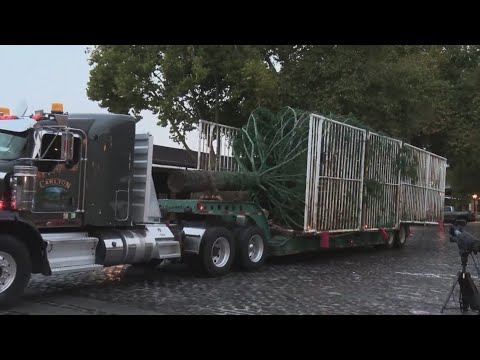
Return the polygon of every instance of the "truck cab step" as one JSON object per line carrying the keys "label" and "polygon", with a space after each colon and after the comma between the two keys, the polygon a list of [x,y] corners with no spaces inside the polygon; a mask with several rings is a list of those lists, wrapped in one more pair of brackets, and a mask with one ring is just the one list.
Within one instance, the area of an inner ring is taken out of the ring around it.
{"label": "truck cab step", "polygon": [[94,264],[90,264],[88,265],[81,265],[69,266],[54,268],[52,270],[52,274],[64,273],[69,272],[77,272],[90,270],[94,270],[103,268],[103,266],[102,265]]}

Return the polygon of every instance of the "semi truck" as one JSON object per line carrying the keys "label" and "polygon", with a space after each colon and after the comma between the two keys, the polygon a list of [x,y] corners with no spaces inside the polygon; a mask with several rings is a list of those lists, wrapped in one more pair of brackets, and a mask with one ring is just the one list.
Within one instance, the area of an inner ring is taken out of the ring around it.
{"label": "semi truck", "polygon": [[[305,222],[303,231],[281,227],[274,224],[260,204],[244,199],[211,198],[192,193],[179,195],[171,192],[167,186],[169,174],[176,169],[158,167],[152,163],[153,137],[149,134],[136,134],[136,117],[119,114],[99,114],[65,113],[61,103],[54,103],[49,113],[38,111],[29,116],[10,115],[8,108],[0,108],[0,306],[7,307],[16,303],[27,285],[32,274],[50,275],[67,272],[86,271],[123,264],[154,266],[168,258],[186,262],[196,271],[207,276],[221,276],[236,266],[247,271],[255,270],[263,265],[267,256],[277,256],[329,249],[379,245],[401,248],[409,235],[409,224],[437,224],[443,220],[443,211],[446,159],[408,144],[314,114],[310,116],[304,216]],[[199,128],[198,162],[196,171],[213,170],[238,171],[226,139],[240,130],[201,120]],[[415,170],[415,181],[401,174],[391,159],[407,148],[419,162]],[[365,189],[373,176],[380,185],[379,196],[365,204]],[[347,136],[359,140],[355,146],[344,146]],[[215,145],[207,134],[217,133]],[[216,150],[215,161],[210,155]]]}

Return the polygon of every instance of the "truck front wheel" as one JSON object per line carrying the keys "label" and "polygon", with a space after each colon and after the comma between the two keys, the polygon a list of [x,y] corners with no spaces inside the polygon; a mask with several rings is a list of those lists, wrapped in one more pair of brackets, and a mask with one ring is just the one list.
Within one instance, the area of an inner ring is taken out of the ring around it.
{"label": "truck front wheel", "polygon": [[23,243],[11,235],[0,235],[0,307],[8,307],[14,304],[22,294],[30,279],[32,266],[29,251]]}

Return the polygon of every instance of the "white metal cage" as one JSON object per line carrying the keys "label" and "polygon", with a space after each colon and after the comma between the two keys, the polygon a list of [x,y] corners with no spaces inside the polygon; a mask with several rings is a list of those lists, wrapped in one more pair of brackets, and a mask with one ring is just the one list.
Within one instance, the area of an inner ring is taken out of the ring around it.
{"label": "white metal cage", "polygon": [[420,223],[435,224],[443,221],[443,213],[446,170],[446,159],[408,144],[403,145],[410,162],[417,164],[415,173],[402,176],[401,183],[401,194],[400,198],[401,206],[400,213],[401,221],[412,223]]}
{"label": "white metal cage", "polygon": [[[446,159],[442,157],[392,138],[381,135],[318,115],[312,113],[309,120],[308,158],[306,168],[306,182],[304,220],[304,231],[315,233],[326,231],[335,232],[397,228],[402,223],[436,224],[443,221],[443,209],[445,193]],[[201,170],[224,171],[240,171],[234,157],[232,142],[240,129],[201,120],[199,128],[199,147],[197,168]],[[399,159],[403,156],[404,160],[414,165],[409,172],[401,168]]]}
{"label": "white metal cage", "polygon": [[315,232],[325,229],[334,230],[358,230],[361,225],[362,194],[364,171],[364,160],[366,131],[355,127],[338,122],[313,114],[310,118],[310,125],[306,181],[304,228],[305,232]]}
{"label": "white metal cage", "polygon": [[368,133],[367,140],[366,151],[364,189],[364,195],[363,218],[362,225],[367,229],[373,227],[393,228],[398,226],[400,220],[398,215],[399,201],[399,185],[400,181],[399,168],[396,160],[400,153],[402,145],[401,141],[373,133]]}
{"label": "white metal cage", "polygon": [[[402,223],[436,224],[443,221],[443,213],[446,167],[446,159],[398,140],[383,136],[317,115],[312,114],[310,120],[310,128],[306,180],[304,232],[368,230],[397,228]],[[401,162],[411,164],[410,172],[402,169]]]}
{"label": "white metal cage", "polygon": [[240,129],[228,126],[202,120],[199,120],[199,138],[197,168],[197,170],[220,171],[238,171],[239,169],[238,165],[235,161],[232,144],[234,138],[239,133]]}

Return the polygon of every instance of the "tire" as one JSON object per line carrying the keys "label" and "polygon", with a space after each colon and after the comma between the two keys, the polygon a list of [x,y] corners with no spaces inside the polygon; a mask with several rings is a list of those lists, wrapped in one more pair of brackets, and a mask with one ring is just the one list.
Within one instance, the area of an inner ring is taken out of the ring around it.
{"label": "tire", "polygon": [[396,233],[391,231],[386,233],[388,234],[388,238],[385,243],[385,247],[388,249],[391,249],[395,247],[396,237]]}
{"label": "tire", "polygon": [[264,233],[258,226],[251,226],[246,228],[241,228],[236,234],[236,239],[237,253],[236,260],[240,269],[247,271],[254,271],[260,268],[265,263],[267,251],[267,246]]}
{"label": "tire", "polygon": [[229,272],[235,259],[235,243],[232,233],[227,229],[223,227],[210,227],[205,231],[200,248],[199,254],[195,256],[189,256],[186,261],[192,266],[197,273],[211,277],[222,276]]}
{"label": "tire", "polygon": [[30,279],[32,267],[30,254],[26,246],[21,241],[10,235],[0,235],[0,307],[11,307],[21,296]]}
{"label": "tire", "polygon": [[405,244],[408,237],[409,227],[405,225],[401,225],[399,230],[395,232],[395,242],[394,247],[397,248],[402,248]]}

